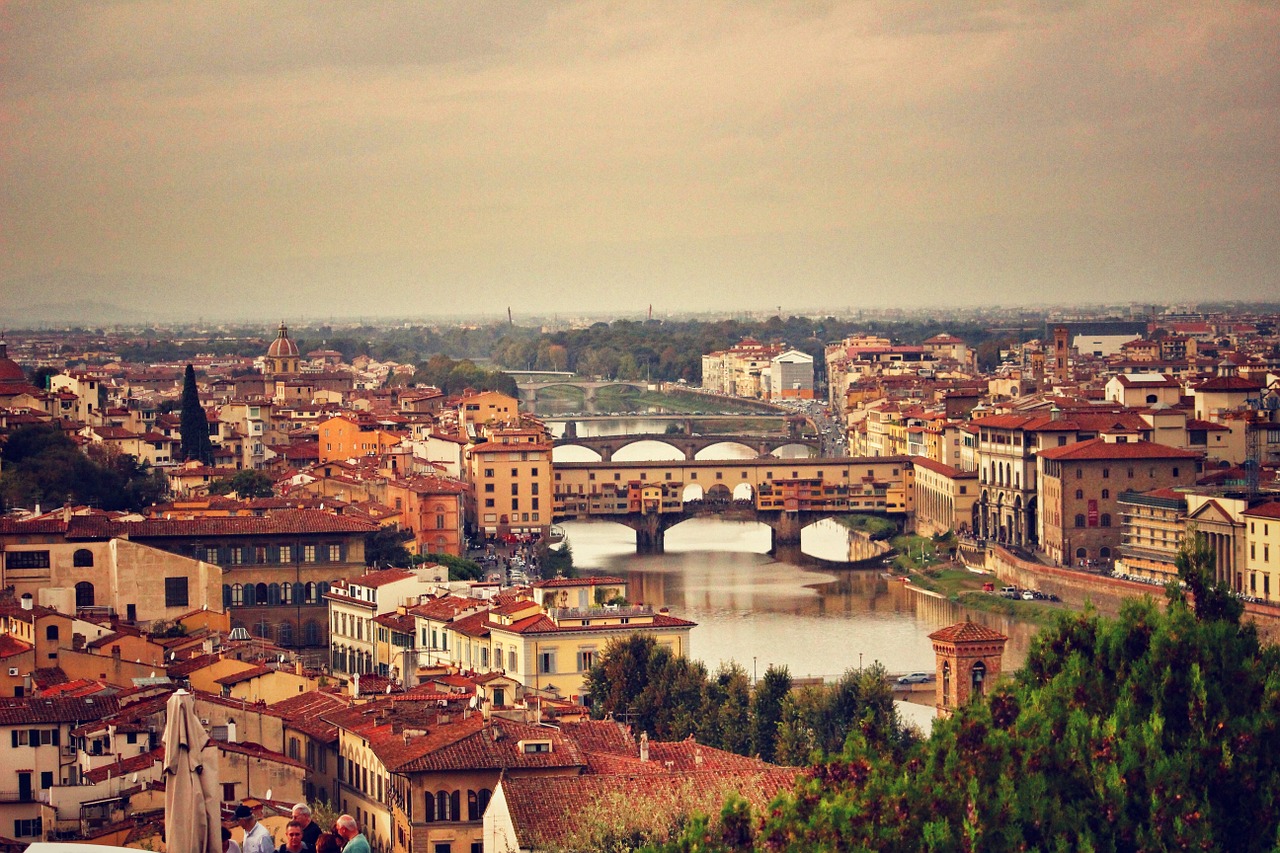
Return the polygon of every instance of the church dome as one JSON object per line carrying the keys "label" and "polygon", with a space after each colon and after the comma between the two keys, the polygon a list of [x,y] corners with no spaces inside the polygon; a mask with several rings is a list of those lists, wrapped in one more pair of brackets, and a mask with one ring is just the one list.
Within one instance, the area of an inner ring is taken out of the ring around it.
{"label": "church dome", "polygon": [[17,363],[7,356],[7,343],[0,342],[0,385],[27,385],[27,379],[24,371]]}
{"label": "church dome", "polygon": [[286,325],[282,322],[279,327],[278,336],[270,345],[267,352],[267,358],[297,358],[300,354],[297,345],[289,338]]}

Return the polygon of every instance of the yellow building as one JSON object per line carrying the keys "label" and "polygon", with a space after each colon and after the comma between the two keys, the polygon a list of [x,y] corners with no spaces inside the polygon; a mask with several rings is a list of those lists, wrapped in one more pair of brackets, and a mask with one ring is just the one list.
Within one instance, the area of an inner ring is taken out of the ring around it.
{"label": "yellow building", "polygon": [[1280,600],[1280,501],[1272,501],[1244,511],[1246,546],[1245,571],[1248,586],[1242,591],[1245,595],[1269,601]]}
{"label": "yellow building", "polygon": [[519,419],[518,407],[520,402],[515,398],[496,391],[487,391],[464,397],[459,406],[459,423],[468,436],[478,435],[480,425],[503,424],[517,424]]}
{"label": "yellow building", "polygon": [[690,634],[696,623],[671,616],[665,608],[656,611],[650,606],[632,605],[573,607],[552,607],[544,612],[535,606],[536,610],[524,609],[506,613],[491,611],[487,625],[491,648],[505,655],[506,672],[528,688],[551,692],[561,697],[582,699],[585,675],[611,641],[638,633],[650,636],[678,656],[690,655]]}
{"label": "yellow building", "polygon": [[509,534],[545,534],[552,520],[552,446],[538,429],[501,429],[491,432],[488,441],[471,447],[466,453],[469,477],[473,487],[469,514],[473,527],[488,536],[503,536]]}

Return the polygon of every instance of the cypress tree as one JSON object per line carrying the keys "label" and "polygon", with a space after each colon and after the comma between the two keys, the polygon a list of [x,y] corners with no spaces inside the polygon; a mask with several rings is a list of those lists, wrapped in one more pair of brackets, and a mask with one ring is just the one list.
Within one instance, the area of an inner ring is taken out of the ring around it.
{"label": "cypress tree", "polygon": [[181,419],[180,423],[181,443],[180,450],[183,460],[195,459],[207,465],[212,465],[213,453],[212,443],[209,437],[207,416],[200,402],[193,366],[189,363],[186,367],[181,404]]}

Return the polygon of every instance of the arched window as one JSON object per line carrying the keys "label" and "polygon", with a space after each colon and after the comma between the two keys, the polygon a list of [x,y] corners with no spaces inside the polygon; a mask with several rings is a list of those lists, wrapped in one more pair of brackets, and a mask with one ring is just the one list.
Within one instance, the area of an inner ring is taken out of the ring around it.
{"label": "arched window", "polygon": [[280,623],[278,627],[278,642],[282,645],[292,645],[294,641],[294,628],[292,622],[287,620]]}
{"label": "arched window", "polygon": [[95,606],[95,594],[94,585],[86,581],[80,581],[75,586],[76,608],[85,608]]}
{"label": "arched window", "polygon": [[485,811],[492,797],[492,792],[488,788],[483,788],[477,793],[478,803],[478,819],[482,818]]}
{"label": "arched window", "polygon": [[244,604],[244,588],[241,584],[237,583],[232,585],[231,590],[231,603],[235,606],[240,606]]}
{"label": "arched window", "polygon": [[279,584],[273,583],[268,586],[268,604],[272,606],[278,606],[281,602],[281,589]]}
{"label": "arched window", "polygon": [[1099,553],[1099,557],[1104,560],[1110,559],[1111,555],[1110,549],[1107,547],[1101,547]]}
{"label": "arched window", "polygon": [[258,602],[256,588],[255,584],[248,584],[243,586],[243,602],[245,606],[255,606]]}
{"label": "arched window", "polygon": [[1085,516],[1084,514],[1076,514],[1074,519],[1075,523],[1075,527],[1080,528],[1085,527],[1086,523]]}
{"label": "arched window", "polygon": [[256,600],[259,605],[264,605],[269,603],[269,592],[268,585],[264,582],[256,584]]}
{"label": "arched window", "polygon": [[57,641],[59,638],[59,627],[56,625],[49,625],[46,629],[46,640],[53,641]]}
{"label": "arched window", "polygon": [[986,672],[985,664],[981,661],[976,661],[971,670],[971,697],[980,697],[983,695]]}
{"label": "arched window", "polygon": [[460,791],[451,792],[441,791],[436,794],[436,820],[443,821],[459,821],[460,801]]}
{"label": "arched window", "polygon": [[308,604],[315,603],[316,601],[317,585],[313,582],[308,582],[306,585],[306,592],[304,602]]}
{"label": "arched window", "polygon": [[303,644],[310,646],[319,645],[321,641],[321,632],[318,623],[314,620],[309,620],[304,624],[303,635]]}
{"label": "arched window", "polygon": [[1082,489],[1077,489],[1075,495],[1076,499],[1084,499],[1084,494]]}
{"label": "arched window", "polygon": [[1076,557],[1081,560],[1085,559],[1087,556],[1087,550],[1082,547],[1076,550]]}
{"label": "arched window", "polygon": [[73,555],[73,567],[94,567],[94,561],[93,553],[88,549],[81,548],[76,550]]}
{"label": "arched window", "polygon": [[287,605],[294,603],[293,592],[293,584],[285,582],[287,583],[282,584],[280,590],[282,601],[282,603]]}
{"label": "arched window", "polygon": [[1146,397],[1146,404],[1154,404],[1158,402],[1158,396],[1155,394],[1147,394]]}
{"label": "arched window", "polygon": [[944,661],[942,668],[942,684],[943,700],[944,704],[949,704],[951,673],[950,661]]}
{"label": "arched window", "polygon": [[1100,517],[1100,523],[1101,527],[1107,528],[1111,527],[1111,515],[1108,513],[1103,513]]}
{"label": "arched window", "polygon": [[468,790],[467,794],[468,808],[468,814],[467,819],[470,821],[475,821],[480,819],[480,814],[477,791],[472,790]]}

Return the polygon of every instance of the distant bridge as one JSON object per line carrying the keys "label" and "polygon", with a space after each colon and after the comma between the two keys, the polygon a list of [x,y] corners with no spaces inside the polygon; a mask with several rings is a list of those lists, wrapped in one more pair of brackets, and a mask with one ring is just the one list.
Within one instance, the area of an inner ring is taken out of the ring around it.
{"label": "distant bridge", "polygon": [[633,388],[642,391],[646,390],[648,386],[644,381],[576,379],[565,378],[545,381],[533,381],[517,382],[517,388],[521,399],[531,403],[536,402],[538,392],[549,388],[564,387],[575,388],[583,391],[586,402],[595,401],[598,389],[617,386]]}
{"label": "distant bridge", "polygon": [[754,451],[758,457],[767,457],[783,447],[794,445],[807,447],[815,454],[821,450],[820,440],[814,438],[784,435],[736,434],[687,434],[658,433],[654,434],[634,434],[582,437],[565,437],[554,441],[554,447],[584,447],[599,454],[603,463],[612,461],[613,454],[624,447],[642,441],[661,442],[682,452],[686,460],[695,460],[698,452],[712,446],[725,443],[742,445]]}
{"label": "distant bridge", "polygon": [[914,472],[908,457],[827,458],[787,459],[769,457],[747,460],[691,460],[628,462],[557,462],[554,467],[554,520],[599,518],[624,524],[636,531],[638,552],[663,552],[666,530],[689,518],[710,513],[755,519],[771,526],[773,548],[798,546],[803,528],[826,517],[849,513],[874,513],[907,520],[913,512]]}

